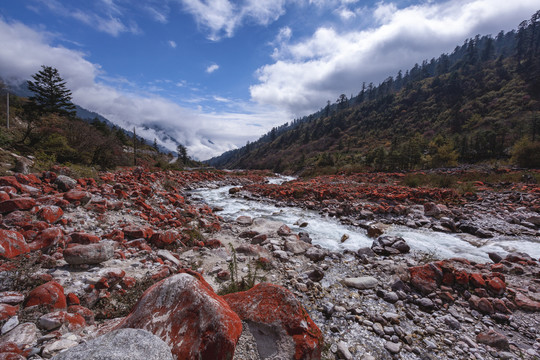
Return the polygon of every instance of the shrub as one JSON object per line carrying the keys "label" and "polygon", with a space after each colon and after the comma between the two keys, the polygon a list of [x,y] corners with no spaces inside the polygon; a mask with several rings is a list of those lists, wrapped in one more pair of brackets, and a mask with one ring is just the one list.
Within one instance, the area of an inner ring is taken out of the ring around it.
{"label": "shrub", "polygon": [[530,168],[540,168],[540,142],[538,141],[532,142],[525,138],[524,138],[514,144],[512,151],[512,157],[511,161],[521,167]]}

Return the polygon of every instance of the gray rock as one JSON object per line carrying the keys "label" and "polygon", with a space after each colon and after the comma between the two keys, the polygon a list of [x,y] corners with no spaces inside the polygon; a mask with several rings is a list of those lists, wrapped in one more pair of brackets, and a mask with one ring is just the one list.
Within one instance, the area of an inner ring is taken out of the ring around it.
{"label": "gray rock", "polygon": [[1,334],[3,335],[7,333],[19,325],[19,323],[18,316],[15,315],[6,321],[4,325],[2,326],[1,330]]}
{"label": "gray rock", "polygon": [[394,292],[386,292],[383,297],[383,299],[387,302],[392,303],[396,303],[399,299],[398,295]]}
{"label": "gray rock", "polygon": [[352,287],[362,290],[369,289],[376,287],[378,285],[378,281],[376,278],[369,276],[365,276],[367,277],[349,278],[342,280],[342,282],[345,286]]}
{"label": "gray rock", "polygon": [[390,341],[388,341],[385,343],[385,347],[390,353],[395,354],[399,353],[401,349],[401,343],[398,342],[398,343]]}
{"label": "gray rock", "polygon": [[502,256],[498,254],[493,252],[489,252],[488,255],[491,260],[495,263],[498,263],[502,261],[503,259],[503,257]]}
{"label": "gray rock", "polygon": [[316,282],[317,282],[321,281],[324,277],[324,272],[319,269],[314,269],[314,270],[308,273],[308,278],[313,281]]}
{"label": "gray rock", "polygon": [[63,251],[64,260],[69,264],[75,265],[88,264],[98,264],[108,260],[112,258],[114,254],[114,249],[112,245],[108,243],[101,242],[87,245],[80,245],[72,247],[67,249]]}
{"label": "gray rock", "polygon": [[430,310],[434,308],[434,304],[432,300],[428,298],[419,298],[416,303],[420,308]]}
{"label": "gray rock", "polygon": [[458,330],[461,329],[461,325],[459,321],[457,319],[450,315],[446,315],[441,318],[450,328],[454,330]]}
{"label": "gray rock", "polygon": [[58,360],[173,360],[171,351],[167,344],[158,337],[145,330],[139,329],[121,329],[109,333],[97,338],[81,344],[57,355],[51,359]]}
{"label": "gray rock", "polygon": [[296,241],[291,240],[287,240],[284,246],[286,251],[288,251],[296,255],[302,254],[306,252],[311,246],[311,245],[305,242],[296,240]]}
{"label": "gray rock", "polygon": [[337,345],[337,351],[338,357],[339,355],[341,359],[349,360],[353,359],[353,356],[348,349],[348,346],[346,342],[340,341]]}
{"label": "gray rock", "polygon": [[157,255],[164,260],[167,260],[171,262],[177,266],[180,266],[181,264],[180,260],[179,260],[175,257],[174,257],[170,251],[162,249],[161,249],[157,251]]}
{"label": "gray rock", "polygon": [[236,220],[236,222],[240,225],[242,225],[247,226],[252,224],[253,223],[253,219],[251,217],[247,216],[239,216]]}
{"label": "gray rock", "polygon": [[316,262],[321,261],[326,257],[327,253],[325,250],[315,247],[311,247],[304,253],[304,257],[305,256],[312,261]]}
{"label": "gray rock", "polygon": [[38,339],[39,335],[39,331],[34,323],[26,323],[20,324],[8,333],[4,335],[0,339],[2,343],[9,342],[13,342],[20,348],[25,348],[29,346],[33,346],[37,344]]}
{"label": "gray rock", "polygon": [[77,184],[77,181],[72,178],[69,177],[64,175],[60,175],[55,179],[54,183],[58,186],[58,189],[64,192],[66,192],[70,190],[75,188]]}

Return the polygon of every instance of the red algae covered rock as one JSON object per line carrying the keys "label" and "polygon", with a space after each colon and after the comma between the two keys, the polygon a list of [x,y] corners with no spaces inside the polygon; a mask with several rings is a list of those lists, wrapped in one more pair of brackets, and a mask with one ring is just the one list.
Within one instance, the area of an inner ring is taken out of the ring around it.
{"label": "red algae covered rock", "polygon": [[47,223],[53,224],[59,220],[64,214],[63,210],[59,207],[54,205],[44,205],[46,206],[42,206],[38,212],[38,216],[43,220],[49,222]]}
{"label": "red algae covered rock", "polygon": [[147,330],[158,336],[169,345],[175,358],[180,360],[189,359],[232,359],[236,345],[242,332],[242,323],[236,314],[230,308],[223,298],[217,296],[207,282],[199,274],[179,273],[161,281],[149,288],[143,295],[127,317],[116,328],[134,328]]}
{"label": "red algae covered rock", "polygon": [[[280,286],[266,283],[262,283],[247,291],[230,294],[222,296],[234,311],[239,315],[242,320],[248,322],[250,329],[256,340],[259,353],[263,358],[274,356],[281,358],[308,359],[320,359],[323,340],[321,331],[309,316],[307,312],[291,292]],[[289,348],[289,353],[281,353]]]}
{"label": "red algae covered rock", "polygon": [[7,213],[12,212],[18,210],[29,210],[33,208],[36,204],[35,200],[31,198],[16,198],[0,202],[0,213]]}
{"label": "red algae covered rock", "polygon": [[28,307],[38,305],[44,305],[54,309],[65,309],[67,305],[66,298],[64,294],[64,290],[62,286],[58,283],[54,281],[49,282],[39,286],[31,291],[26,298],[23,304],[25,308]]}
{"label": "red algae covered rock", "polygon": [[7,258],[13,258],[22,254],[27,253],[31,250],[30,249],[25,240],[24,236],[18,232],[0,229],[0,256]]}
{"label": "red algae covered rock", "polygon": [[436,290],[442,279],[442,275],[436,266],[432,264],[428,264],[423,266],[418,266],[409,268],[410,276],[410,281],[413,286],[424,294],[428,294]]}

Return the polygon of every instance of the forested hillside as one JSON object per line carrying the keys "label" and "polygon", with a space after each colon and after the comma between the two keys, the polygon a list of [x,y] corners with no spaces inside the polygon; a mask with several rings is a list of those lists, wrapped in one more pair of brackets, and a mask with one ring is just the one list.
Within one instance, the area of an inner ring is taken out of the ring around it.
{"label": "forested hillside", "polygon": [[342,93],[333,104],[329,101],[320,111],[274,129],[256,141],[236,150],[230,151],[208,161],[211,166],[229,168],[272,169],[279,172],[328,173],[340,171],[369,170],[402,170],[456,165],[460,163],[473,163],[484,162],[511,163],[527,167],[540,167],[540,24],[540,10],[528,20],[522,22],[517,30],[467,39],[450,54],[443,54],[437,59],[425,60],[411,69],[389,77],[377,86],[372,83],[359,85],[359,94],[349,97]]}

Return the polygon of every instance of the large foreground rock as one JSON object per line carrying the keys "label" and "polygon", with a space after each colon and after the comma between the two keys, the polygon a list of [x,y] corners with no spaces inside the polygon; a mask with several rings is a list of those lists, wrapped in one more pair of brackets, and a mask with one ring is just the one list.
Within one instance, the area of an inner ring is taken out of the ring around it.
{"label": "large foreground rock", "polygon": [[0,257],[13,258],[19,255],[30,252],[29,246],[27,244],[23,235],[17,232],[8,230],[4,230],[0,229]]}
{"label": "large foreground rock", "polygon": [[81,344],[77,346],[59,354],[52,359],[56,360],[172,360],[173,358],[169,346],[158,337],[144,330],[138,329],[121,329],[109,333],[97,338]]}
{"label": "large foreground rock", "polygon": [[280,286],[266,283],[262,283],[247,291],[230,294],[223,297],[234,311],[239,315],[242,320],[247,322],[250,330],[256,341],[259,354],[263,360],[269,357],[283,359],[320,359],[323,342],[321,332],[301,304],[290,291]]}
{"label": "large foreground rock", "polygon": [[242,331],[242,323],[238,316],[230,308],[223,298],[216,295],[208,283],[198,274],[180,273],[163,280],[149,288],[134,307],[129,315],[119,324],[116,328],[136,328],[148,330],[162,339],[170,346],[175,359],[232,359],[234,350]]}

